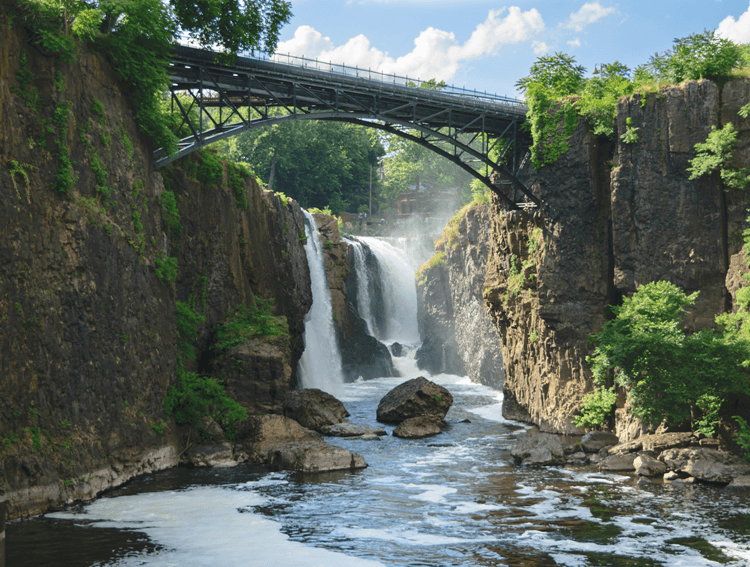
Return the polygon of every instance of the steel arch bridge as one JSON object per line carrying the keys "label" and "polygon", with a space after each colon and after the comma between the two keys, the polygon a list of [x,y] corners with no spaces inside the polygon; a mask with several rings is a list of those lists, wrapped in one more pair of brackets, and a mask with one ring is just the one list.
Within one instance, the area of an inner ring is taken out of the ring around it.
{"label": "steel arch bridge", "polygon": [[[528,150],[532,142],[530,135],[520,129],[526,118],[527,108],[521,101],[458,89],[432,90],[415,88],[408,79],[349,67],[296,58],[296,64],[284,64],[274,61],[239,56],[230,66],[217,61],[217,53],[178,45],[173,52],[169,73],[172,107],[182,115],[181,128],[188,127],[190,134],[179,141],[178,152],[168,156],[162,149],[155,151],[155,167],[159,169],[172,161],[210,144],[251,129],[300,119],[346,121],[380,129],[401,136],[428,148],[453,162],[489,187],[511,209],[519,209],[515,197],[520,193],[527,198],[527,204],[541,206],[541,202],[522,181],[531,169]],[[488,157],[493,148],[500,157],[500,164]],[[271,109],[284,109],[285,115],[271,115]],[[473,166],[478,163],[485,166],[479,171]],[[257,117],[249,119],[251,108]],[[242,107],[249,109],[243,117]],[[321,64],[329,70],[320,70]]]}

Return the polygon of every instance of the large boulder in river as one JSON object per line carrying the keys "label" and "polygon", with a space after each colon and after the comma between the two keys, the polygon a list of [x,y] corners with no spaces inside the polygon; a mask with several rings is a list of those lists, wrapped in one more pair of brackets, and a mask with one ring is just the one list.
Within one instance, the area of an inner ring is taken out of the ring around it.
{"label": "large boulder in river", "polygon": [[284,415],[296,421],[303,426],[309,429],[320,431],[327,426],[341,423],[349,414],[342,403],[333,396],[319,389],[304,389],[290,392],[284,400],[283,405]]}
{"label": "large boulder in river", "polygon": [[516,462],[526,466],[538,466],[564,464],[565,460],[563,445],[559,436],[545,433],[539,433],[534,435],[527,434],[520,438],[511,451],[511,455]]}
{"label": "large boulder in river", "polygon": [[581,441],[581,445],[584,451],[588,453],[596,453],[605,447],[619,444],[619,438],[614,434],[608,432],[592,431],[582,437]]}
{"label": "large boulder in river", "polygon": [[386,394],[381,400],[377,409],[377,420],[384,423],[399,423],[413,417],[429,416],[442,421],[453,403],[452,395],[446,389],[422,377],[404,382]]}
{"label": "large boulder in river", "polygon": [[319,434],[303,427],[292,419],[277,415],[251,416],[239,423],[237,435],[240,440],[240,446],[247,454],[251,462],[266,464],[276,469],[306,472],[319,472],[363,468],[367,465],[362,457],[343,448],[325,443]]}
{"label": "large boulder in river", "polygon": [[403,438],[412,439],[423,438],[441,433],[441,427],[443,421],[433,416],[421,416],[407,419],[401,422],[393,432],[393,436]]}

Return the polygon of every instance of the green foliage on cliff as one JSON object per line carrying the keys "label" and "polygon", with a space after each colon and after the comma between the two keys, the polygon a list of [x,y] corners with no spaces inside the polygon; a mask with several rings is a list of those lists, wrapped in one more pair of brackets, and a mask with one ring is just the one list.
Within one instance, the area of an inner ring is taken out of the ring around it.
{"label": "green foliage on cliff", "polygon": [[245,418],[247,414],[245,409],[234,400],[228,396],[224,387],[219,381],[207,376],[202,376],[195,372],[185,370],[181,359],[177,358],[176,385],[169,387],[167,396],[164,402],[164,408],[167,415],[173,416],[178,424],[185,425],[191,425],[203,433],[200,423],[204,416],[208,416],[224,428],[225,436],[230,439],[237,421]]}
{"label": "green foliage on cliff", "polygon": [[[724,400],[730,392],[749,392],[747,368],[750,364],[750,339],[720,320],[716,330],[709,329],[687,335],[680,325],[686,309],[694,304],[698,292],[688,296],[674,284],[660,280],[641,286],[632,298],[625,298],[622,306],[612,306],[616,318],[606,323],[600,332],[591,337],[597,344],[593,355],[586,358],[592,369],[593,379],[600,389],[611,385],[612,378],[628,392],[634,414],[653,427],[665,420],[669,425],[688,421],[705,429],[712,425],[706,421],[698,422],[711,408],[711,398]],[[594,396],[605,398],[603,393],[597,392],[586,397],[579,422],[591,425],[604,417],[601,403],[595,404]]]}
{"label": "green foliage on cliff", "polygon": [[726,188],[745,189],[750,181],[750,168],[737,168],[733,163],[735,147],[737,140],[737,132],[732,123],[728,122],[725,126],[718,130],[714,125],[705,143],[699,143],[694,146],[696,157],[690,160],[689,172],[691,172],[690,179],[696,179],[703,175],[708,175],[718,171]]}
{"label": "green foliage on cliff", "polygon": [[77,58],[79,46],[85,44],[107,57],[127,89],[136,109],[136,117],[142,130],[153,139],[155,145],[171,153],[175,152],[177,139],[172,130],[173,120],[165,105],[163,96],[169,85],[167,73],[171,47],[180,34],[186,34],[206,48],[219,46],[228,60],[241,50],[272,52],[276,44],[281,26],[291,18],[290,4],[283,0],[256,0],[252,2],[241,2],[237,0],[206,0],[199,5],[181,0],[165,3],[158,0],[93,0],[86,2],[70,0],[18,0],[23,22],[32,35],[33,41],[47,52],[57,54],[62,61],[71,62]]}
{"label": "green foliage on cliff", "polygon": [[169,287],[175,283],[177,276],[177,258],[164,255],[159,255],[155,257],[156,270],[156,274],[162,284],[163,285]]}
{"label": "green foliage on cliff", "polygon": [[[585,68],[577,64],[573,57],[559,52],[553,55],[540,57],[531,67],[529,75],[517,81],[516,86],[525,94],[529,111],[528,116],[534,143],[532,147],[532,162],[537,168],[557,161],[558,157],[568,149],[568,140],[575,126],[574,120],[575,114],[585,117],[592,133],[614,139],[616,104],[619,97],[632,95],[637,89],[654,90],[661,85],[695,79],[709,79],[721,86],[750,63],[747,49],[728,40],[717,37],[712,30],[683,38],[675,39],[673,50],[653,56],[648,64],[639,66],[632,75],[629,68],[616,61],[596,69],[592,78],[584,78]],[[629,125],[621,137],[626,144],[638,142],[637,129]]]}
{"label": "green foliage on cliff", "polygon": [[266,299],[255,297],[256,306],[248,306],[241,304],[235,309],[229,311],[223,323],[215,325],[215,339],[214,350],[221,352],[226,351],[253,338],[269,338],[281,336],[288,336],[289,330],[285,316],[273,316],[274,298]]}
{"label": "green foliage on cliff", "polygon": [[718,37],[713,30],[707,30],[701,33],[692,34],[684,38],[675,39],[673,49],[661,54],[655,54],[641,72],[663,82],[672,83],[678,83],[688,80],[707,79],[717,83],[720,87],[731,77],[732,73],[745,64],[745,52],[741,46],[729,40]]}

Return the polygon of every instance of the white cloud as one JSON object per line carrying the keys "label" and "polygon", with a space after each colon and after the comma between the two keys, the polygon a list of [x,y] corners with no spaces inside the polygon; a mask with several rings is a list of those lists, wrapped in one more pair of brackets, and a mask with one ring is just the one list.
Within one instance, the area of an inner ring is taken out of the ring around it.
{"label": "white cloud", "polygon": [[617,12],[614,7],[605,8],[597,1],[585,3],[577,12],[571,13],[569,19],[562,26],[579,32],[583,30],[585,26],[595,23],[606,16]]}
{"label": "white cloud", "polygon": [[552,49],[544,42],[534,41],[532,43],[532,48],[535,55],[540,56],[544,55]]}
{"label": "white cloud", "polygon": [[727,16],[719,25],[715,33],[720,37],[731,40],[737,43],[750,43],[750,6],[747,11],[740,15],[736,21],[733,16]]}
{"label": "white cloud", "polygon": [[580,47],[581,43],[579,38],[575,38],[577,39],[567,41],[567,44],[571,46],[572,47]]}
{"label": "white cloud", "polygon": [[[495,54],[505,45],[529,41],[546,28],[541,15],[535,8],[524,12],[518,6],[507,9],[489,11],[487,19],[478,25],[464,44],[460,45],[456,39],[455,34],[430,27],[420,33],[414,41],[414,49],[406,55],[395,58],[371,45],[370,40],[361,34],[350,39],[342,45],[335,46],[331,39],[309,26],[301,26],[296,30],[293,38],[277,45],[277,54],[289,54],[366,68],[386,73],[425,79],[449,80],[453,78],[463,62]],[[535,41],[534,48],[536,54],[537,46]]]}

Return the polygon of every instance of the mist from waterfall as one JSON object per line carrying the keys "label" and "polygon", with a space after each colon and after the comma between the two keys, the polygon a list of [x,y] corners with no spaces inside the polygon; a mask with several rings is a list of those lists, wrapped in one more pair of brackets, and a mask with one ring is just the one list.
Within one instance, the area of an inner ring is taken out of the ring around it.
{"label": "mist from waterfall", "polygon": [[300,383],[303,388],[317,388],[335,396],[339,395],[344,382],[340,352],[334,326],[330,292],[327,282],[323,252],[323,246],[312,215],[303,209],[305,220],[305,232],[307,239],[305,249],[310,273],[313,301],[311,309],[305,317],[305,331],[303,336],[305,347],[298,366],[298,374]]}

